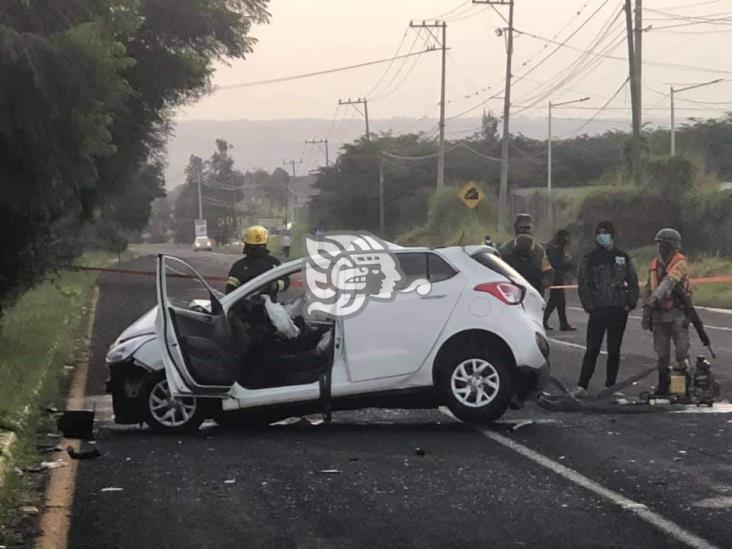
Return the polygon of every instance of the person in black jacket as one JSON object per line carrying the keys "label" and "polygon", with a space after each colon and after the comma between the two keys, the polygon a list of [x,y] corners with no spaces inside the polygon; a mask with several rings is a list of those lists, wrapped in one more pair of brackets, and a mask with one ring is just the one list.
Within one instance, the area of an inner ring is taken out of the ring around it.
{"label": "person in black jacket", "polygon": [[542,263],[537,259],[536,246],[533,236],[526,234],[519,234],[512,242],[511,246],[506,248],[506,254],[502,255],[502,259],[517,271],[530,284],[542,295],[547,282],[546,272],[542,270]]}
{"label": "person in black jacket", "polygon": [[627,253],[616,248],[615,241],[615,229],[610,221],[602,221],[597,226],[595,234],[596,246],[594,250],[584,256],[578,274],[578,283],[579,295],[582,306],[589,315],[586,343],[587,348],[584,357],[575,395],[580,396],[586,393],[590,380],[593,375],[604,337],[607,332],[607,361],[605,386],[610,387],[616,383],[619,367],[621,346],[629,312],[636,307],[639,296],[638,278],[631,259]]}
{"label": "person in black jacket", "polygon": [[[255,277],[281,264],[279,260],[271,255],[267,248],[268,232],[263,226],[252,226],[245,231],[243,237],[244,244],[243,257],[235,262],[230,269],[224,293],[228,294]],[[275,282],[272,289],[273,292],[281,291],[287,288],[287,279],[282,279]]]}
{"label": "person in black jacket", "polygon": [[[575,266],[567,250],[571,234],[564,228],[556,232],[556,236],[546,245],[545,250],[553,271],[553,285],[560,286],[569,283],[570,273]],[[560,322],[560,330],[565,331],[573,331],[577,329],[569,324],[566,311],[566,296],[564,288],[558,289],[550,289],[549,298],[544,312],[543,323],[546,330],[552,329],[547,322],[556,308]]]}

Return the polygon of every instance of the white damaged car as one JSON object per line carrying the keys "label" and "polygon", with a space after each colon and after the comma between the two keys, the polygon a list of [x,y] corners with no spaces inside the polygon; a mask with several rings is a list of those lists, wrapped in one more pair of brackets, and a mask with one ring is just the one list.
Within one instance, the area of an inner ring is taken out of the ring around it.
{"label": "white damaged car", "polygon": [[[266,272],[226,296],[213,289],[187,262],[171,256],[159,255],[157,283],[158,305],[127,328],[111,346],[106,359],[110,374],[107,387],[113,398],[115,421],[121,424],[145,423],[154,431],[175,432],[195,430],[209,417],[221,424],[264,425],[290,416],[371,407],[406,408],[433,408],[445,404],[463,422],[488,423],[540,392],[549,377],[549,346],[542,326],[543,298],[517,273],[485,246],[437,248],[393,248],[391,252],[402,275],[392,300],[369,300],[360,312],[344,319],[311,311],[312,294],[306,290],[306,260],[295,260]],[[286,314],[287,331],[272,316],[273,304]],[[429,281],[430,292],[409,291],[416,281]],[[287,289],[277,292],[278,281],[286,281]]]}

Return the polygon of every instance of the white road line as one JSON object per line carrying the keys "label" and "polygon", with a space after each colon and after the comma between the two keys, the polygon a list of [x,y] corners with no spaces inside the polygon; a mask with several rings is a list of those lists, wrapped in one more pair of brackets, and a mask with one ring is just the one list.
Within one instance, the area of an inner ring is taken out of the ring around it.
{"label": "white road line", "polygon": [[727,309],[708,307],[700,306],[696,306],[697,309],[704,310],[709,312],[723,314],[732,315],[732,309]]}
{"label": "white road line", "polygon": [[[709,325],[705,323],[705,328],[717,330],[724,331],[732,332],[732,328],[719,326]],[[642,317],[634,315],[629,315],[630,319],[638,320],[642,320]],[[567,307],[570,309],[577,311],[583,311],[583,309],[576,307]],[[721,312],[722,310],[705,309],[707,310],[717,312]],[[703,309],[700,307],[695,307],[698,309]]]}
{"label": "white road line", "polygon": [[[582,345],[553,338],[547,338],[550,342],[586,351],[586,347]],[[607,351],[599,351],[603,355],[607,355]]]}
{"label": "white road line", "polygon": [[574,483],[622,508],[635,514],[640,518],[678,541],[696,549],[716,549],[716,546],[651,510],[644,504],[637,502],[603,486],[578,472],[555,461],[505,436],[488,429],[480,429],[481,433],[495,442],[517,453],[552,471],[558,475]]}

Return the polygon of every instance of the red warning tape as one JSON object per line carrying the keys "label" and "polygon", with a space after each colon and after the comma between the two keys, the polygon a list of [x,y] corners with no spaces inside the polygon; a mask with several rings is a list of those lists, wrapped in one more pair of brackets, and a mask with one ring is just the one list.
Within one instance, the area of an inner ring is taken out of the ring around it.
{"label": "red warning tape", "polygon": [[[726,283],[732,283],[732,275],[719,275],[717,276],[702,277],[690,278],[689,280],[690,284],[703,284]],[[576,289],[579,287],[575,284],[576,285],[562,285],[552,286],[548,289]],[[645,286],[645,282],[641,282],[640,287]]]}
{"label": "red warning tape", "polygon": [[[91,267],[75,265],[70,265],[67,268],[72,270],[102,272],[134,275],[151,276],[156,276],[157,272],[136,270],[112,268]],[[717,276],[690,278],[690,284],[732,283],[732,275],[719,275]],[[226,277],[202,275],[206,281],[226,282],[228,280]],[[178,273],[168,273],[167,276],[173,278],[181,278],[188,279],[195,278],[195,276]],[[560,285],[548,287],[550,289],[576,289],[579,287],[576,285]],[[302,286],[302,281],[296,280],[292,280],[290,284],[296,287]],[[641,286],[646,285],[641,282]]]}
{"label": "red warning tape", "polygon": [[[153,271],[148,271],[125,269],[112,268],[92,267],[73,265],[66,267],[71,270],[111,273],[147,276],[155,276],[158,274]],[[202,274],[202,276],[207,282],[211,281],[220,282],[227,282],[228,278],[224,277]],[[195,279],[195,276],[181,273],[174,273],[170,272],[165,275],[170,278]],[[303,287],[302,281],[294,279],[290,281],[290,286],[295,287]]]}

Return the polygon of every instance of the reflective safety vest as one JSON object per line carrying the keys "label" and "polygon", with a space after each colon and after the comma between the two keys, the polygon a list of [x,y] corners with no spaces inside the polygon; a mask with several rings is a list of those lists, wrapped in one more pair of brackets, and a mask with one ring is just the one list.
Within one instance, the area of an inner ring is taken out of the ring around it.
{"label": "reflective safety vest", "polygon": [[[651,261],[649,274],[650,290],[654,292],[669,273],[676,275],[675,270],[680,267],[680,262],[685,262],[686,258],[684,254],[676,252],[665,267],[658,257]],[[659,301],[659,307],[663,310],[671,310],[678,301],[678,298],[675,299],[673,294]],[[680,274],[680,281],[676,284],[679,284],[682,291],[687,295],[689,294],[689,283],[688,274],[684,265],[683,270]]]}

